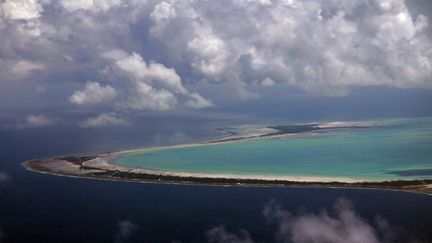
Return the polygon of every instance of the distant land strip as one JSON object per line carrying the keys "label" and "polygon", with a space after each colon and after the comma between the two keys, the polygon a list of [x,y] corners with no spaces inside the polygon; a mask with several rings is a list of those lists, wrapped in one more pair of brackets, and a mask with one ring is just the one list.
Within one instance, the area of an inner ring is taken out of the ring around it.
{"label": "distant land strip", "polygon": [[395,190],[420,193],[425,194],[432,195],[432,179],[418,180],[398,180],[374,182],[319,182],[297,181],[254,179],[230,178],[224,178],[184,176],[179,176],[166,174],[148,173],[138,173],[115,170],[110,170],[86,166],[84,162],[96,158],[96,156],[69,156],[47,159],[40,159],[25,162],[22,166],[31,171],[57,175],[97,179],[102,179],[119,181],[172,184],[203,185],[226,186],[241,186],[264,187],[278,187],[283,186],[290,187],[327,187],[372,189]]}
{"label": "distant land strip", "polygon": [[[272,179],[254,178],[238,178],[232,177],[196,175],[190,174],[183,175],[162,171],[158,171],[143,169],[137,169],[124,167],[110,163],[108,158],[119,153],[129,152],[127,151],[120,151],[88,156],[62,156],[28,161],[22,164],[28,170],[36,172],[64,176],[121,181],[151,183],[224,186],[280,187],[280,186],[293,187],[326,187],[349,188],[394,190],[419,193],[432,195],[432,179],[395,180],[379,181],[358,181],[352,180],[347,181],[335,179],[335,181],[297,180]],[[276,137],[293,134],[304,134],[332,129],[362,128],[370,126],[369,124],[359,123],[338,122],[321,125],[316,123],[295,125],[275,126],[253,129],[246,134],[242,134],[228,127],[216,129],[227,134],[220,138],[202,142],[194,145],[217,143],[225,143],[248,139],[255,139],[265,137]],[[389,173],[396,174],[412,175],[419,174],[430,173],[430,171],[407,170],[409,171],[393,171]],[[192,144],[176,145],[172,147],[185,146],[195,146]]]}

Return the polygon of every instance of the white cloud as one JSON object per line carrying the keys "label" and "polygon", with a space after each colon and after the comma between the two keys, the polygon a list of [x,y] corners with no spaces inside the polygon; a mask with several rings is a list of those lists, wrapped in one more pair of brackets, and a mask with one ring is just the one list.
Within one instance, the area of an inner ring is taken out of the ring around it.
{"label": "white cloud", "polygon": [[156,89],[149,85],[148,84],[140,82],[136,84],[136,88],[129,97],[128,103],[126,103],[126,107],[134,109],[143,110],[148,109],[152,110],[165,111],[173,109],[179,104],[174,94],[169,91],[165,89]]}
{"label": "white cloud", "polygon": [[103,86],[96,82],[87,82],[84,90],[75,91],[69,99],[73,103],[79,105],[91,105],[110,102],[117,96],[117,92],[114,88],[109,85]]}
{"label": "white cloud", "polygon": [[3,13],[6,18],[14,20],[26,20],[30,19],[39,18],[40,17],[43,10],[42,6],[41,5],[38,1],[39,0],[6,0],[6,1],[0,4],[0,9]]}
{"label": "white cloud", "polygon": [[40,115],[30,114],[25,119],[25,121],[11,124],[5,124],[1,126],[0,127],[0,128],[5,130],[16,129],[22,129],[35,128],[48,126],[54,124],[54,120],[44,115]]}
{"label": "white cloud", "polygon": [[44,65],[43,65],[39,63],[27,60],[11,61],[4,60],[0,60],[0,73],[3,75],[0,77],[0,81],[7,81],[18,80],[26,78],[30,76],[33,72],[44,69]]}
{"label": "white cloud", "polygon": [[60,2],[64,8],[68,11],[86,10],[95,11],[95,12],[100,11],[106,11],[113,7],[120,5],[123,2],[120,0],[61,0]]}
{"label": "white cloud", "polygon": [[[386,220],[379,216],[376,217],[374,223],[370,223],[359,215],[354,209],[350,201],[343,199],[338,199],[331,212],[323,208],[318,214],[305,212],[295,215],[290,212],[283,209],[282,205],[272,201],[265,206],[263,213],[267,222],[275,224],[277,230],[275,237],[274,242],[307,243],[320,243],[324,242],[339,243],[379,243],[400,241],[404,237],[403,232],[399,233],[401,229],[390,226]],[[230,231],[226,230],[223,226],[218,226],[207,231],[207,238],[209,242],[220,243],[228,242],[235,243],[251,243],[255,242],[248,231],[244,230]],[[413,238],[411,242],[417,242]]]}
{"label": "white cloud", "polygon": [[32,127],[37,127],[44,126],[48,125],[52,123],[49,118],[43,115],[29,115],[27,118],[27,124]]}
{"label": "white cloud", "polygon": [[[0,171],[0,183],[5,183],[9,181],[10,181],[10,177],[6,172],[2,171]],[[0,233],[0,241],[1,239],[1,231]]]}
{"label": "white cloud", "polygon": [[[430,28],[428,19],[421,15],[415,18],[410,14],[403,0],[395,0],[383,5],[368,1],[296,1],[284,1],[260,1],[234,1],[229,4],[217,4],[198,1],[190,1],[186,4],[180,1],[169,4],[161,3],[155,7],[153,21],[150,33],[167,46],[169,51],[177,49],[185,50],[184,59],[191,67],[211,81],[250,82],[257,80],[271,80],[296,85],[310,92],[332,95],[346,94],[350,86],[384,85],[402,87],[432,88],[432,52],[432,40],[425,30]],[[170,35],[175,30],[176,36]],[[178,29],[179,24],[184,28]]]}
{"label": "white cloud", "polygon": [[129,93],[128,97],[128,101],[123,103],[122,106],[134,109],[142,110],[146,109],[162,111],[172,110],[180,105],[179,99],[187,99],[185,106],[193,108],[204,108],[212,106],[212,102],[207,100],[197,93],[188,91],[183,85],[180,77],[173,68],[168,68],[162,64],[154,62],[146,63],[138,53],[133,53],[129,56],[126,52],[119,50],[112,50],[101,54],[101,56],[111,61],[113,64],[114,73],[121,77],[126,77],[134,87]]}
{"label": "white cloud", "polygon": [[275,84],[275,82],[271,79],[267,77],[261,81],[261,85],[266,86],[271,86]]}
{"label": "white cloud", "polygon": [[156,22],[160,22],[171,18],[175,18],[177,15],[176,11],[171,4],[165,1],[162,1],[153,8],[155,9],[151,12],[150,16],[152,20]]}
{"label": "white cloud", "polygon": [[74,11],[82,9],[90,9],[94,8],[93,0],[63,0],[60,2],[63,7],[64,8],[69,11]]}
{"label": "white cloud", "polygon": [[[377,222],[377,227],[375,227],[355,212],[351,203],[344,199],[339,199],[334,206],[334,212],[329,213],[327,210],[323,210],[318,214],[313,214],[309,213],[297,215],[293,215],[289,212],[284,210],[281,205],[274,202],[269,203],[264,210],[264,216],[271,222],[275,222],[278,226],[278,232],[275,238],[283,242],[303,243],[310,242],[326,242],[343,243],[347,242],[354,243],[379,243],[383,239],[387,239],[387,234],[391,233],[386,222],[381,217]],[[386,229],[381,227],[385,225]]]}
{"label": "white cloud", "polygon": [[195,92],[188,94],[189,100],[188,100],[185,102],[186,106],[193,108],[205,108],[214,106],[214,104],[210,101],[204,98],[199,94]]}
{"label": "white cloud", "polygon": [[97,116],[88,118],[88,119],[84,121],[79,125],[82,127],[94,127],[115,126],[127,126],[128,122],[114,113],[104,113]]}
{"label": "white cloud", "polygon": [[139,229],[139,226],[133,223],[129,220],[124,220],[117,223],[117,230],[115,233],[115,243],[118,243],[127,242],[130,237]]}
{"label": "white cloud", "polygon": [[193,59],[191,65],[193,67],[200,72],[208,77],[216,77],[222,74],[225,70],[228,63],[227,59],[228,57],[228,51],[225,42],[220,38],[215,35],[212,30],[209,30],[207,26],[202,26],[197,29],[197,36],[187,42],[187,50],[193,55]]}
{"label": "white cloud", "polygon": [[132,53],[131,55],[116,60],[115,64],[117,68],[135,80],[150,83],[154,82],[158,82],[162,87],[166,88],[178,93],[182,94],[187,92],[181,83],[181,79],[173,68],[168,68],[161,64],[152,62],[148,64],[144,61],[140,55],[136,53]]}
{"label": "white cloud", "polygon": [[30,114],[32,115],[28,115],[25,122],[17,124],[14,126],[13,127],[17,129],[23,129],[32,128],[43,127],[51,125],[54,123],[53,120],[48,117],[44,115],[38,115]]}
{"label": "white cloud", "polygon": [[43,65],[38,63],[26,60],[22,60],[17,62],[16,62],[11,71],[13,74],[22,76],[26,76],[31,72],[35,70],[38,70],[43,69]]}

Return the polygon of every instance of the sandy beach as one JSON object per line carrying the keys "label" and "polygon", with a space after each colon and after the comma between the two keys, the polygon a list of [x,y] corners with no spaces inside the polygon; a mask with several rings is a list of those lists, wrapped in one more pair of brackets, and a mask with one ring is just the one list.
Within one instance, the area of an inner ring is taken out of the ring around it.
{"label": "sandy beach", "polygon": [[[216,175],[185,173],[179,173],[163,172],[139,169],[134,169],[112,165],[99,158],[89,161],[84,165],[79,165],[67,160],[57,158],[55,159],[46,159],[27,161],[22,165],[27,169],[34,172],[70,177],[107,180],[147,183],[180,184],[187,185],[233,186],[272,187],[284,186],[299,187],[305,186],[310,187],[348,188],[365,189],[397,190],[432,195],[432,180],[409,180],[387,181],[364,181],[347,178],[340,180],[335,180],[335,178],[307,177],[287,177],[279,178],[260,176],[255,178],[250,176],[244,177],[236,175]],[[90,165],[99,167],[88,167]]]}

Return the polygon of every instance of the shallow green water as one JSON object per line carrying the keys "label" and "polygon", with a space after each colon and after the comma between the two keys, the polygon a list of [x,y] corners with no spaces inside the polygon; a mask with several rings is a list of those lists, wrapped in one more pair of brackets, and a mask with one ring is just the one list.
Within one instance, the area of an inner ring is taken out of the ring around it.
{"label": "shallow green water", "polygon": [[432,178],[432,119],[410,119],[384,122],[387,125],[364,128],[339,129],[322,132],[316,135],[275,139],[264,139],[231,143],[178,148],[167,148],[151,151],[131,152],[120,157],[114,162],[122,165],[168,171],[181,172],[251,175],[304,176],[345,177],[364,179],[405,179]]}

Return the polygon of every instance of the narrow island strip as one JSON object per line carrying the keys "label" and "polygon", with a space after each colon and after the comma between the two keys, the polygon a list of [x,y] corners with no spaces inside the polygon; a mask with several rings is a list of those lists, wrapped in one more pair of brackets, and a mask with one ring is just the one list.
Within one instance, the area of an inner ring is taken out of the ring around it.
{"label": "narrow island strip", "polygon": [[[110,152],[98,155],[86,156],[68,156],[38,159],[25,162],[22,165],[29,171],[63,176],[96,179],[148,183],[199,185],[228,186],[273,187],[328,187],[341,188],[395,190],[432,195],[432,179],[395,180],[377,181],[368,181],[349,178],[306,177],[298,176],[276,177],[229,175],[188,173],[161,171],[148,169],[127,167],[109,162],[122,153],[126,153],[137,150],[126,150],[128,151]],[[330,129],[351,128],[361,128],[364,126],[342,125],[338,124],[324,125],[313,124],[282,126],[256,129],[249,131],[246,135],[224,128],[220,130],[230,135],[221,138],[196,144],[176,145],[171,147],[188,146],[196,146],[214,143],[227,143],[247,139],[258,139],[264,137],[274,137],[294,135],[298,133],[305,134],[322,130]]]}

